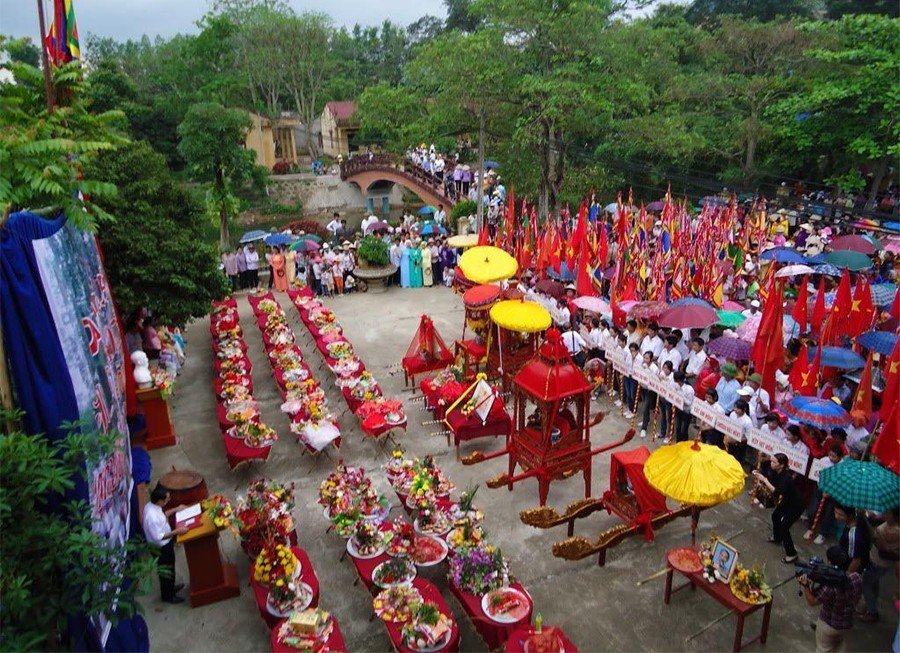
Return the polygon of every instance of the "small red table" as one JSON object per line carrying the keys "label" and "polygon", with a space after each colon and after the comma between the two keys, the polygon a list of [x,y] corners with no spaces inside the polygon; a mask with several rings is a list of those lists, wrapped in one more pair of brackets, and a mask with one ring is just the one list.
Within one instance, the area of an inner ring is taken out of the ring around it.
{"label": "small red table", "polygon": [[[487,616],[482,608],[482,596],[464,592],[449,582],[450,589],[470,619],[475,629],[491,651],[501,648],[510,638],[515,631],[530,624],[533,610],[533,600],[527,613],[520,621],[509,624],[498,623]],[[513,583],[510,587],[531,598],[524,587],[519,583]]]}
{"label": "small red table", "polygon": [[[703,577],[702,572],[692,573],[685,573],[677,570],[667,561],[668,570],[666,576],[664,603],[668,605],[672,594],[688,587],[693,589],[698,587],[723,606],[734,612],[737,618],[732,652],[737,653],[743,648],[757,641],[762,644],[766,643],[772,605],[771,600],[763,604],[749,604],[737,598],[726,583],[717,581],[711,584]],[[746,642],[742,641],[745,618],[763,608],[763,614],[760,634]],[[689,581],[673,589],[673,576],[676,570]]]}
{"label": "small red table", "polygon": [[226,451],[226,456],[229,467],[233,470],[240,464],[256,460],[267,461],[273,445],[258,448],[248,447],[242,439],[234,438],[223,431],[222,436],[223,444]]}

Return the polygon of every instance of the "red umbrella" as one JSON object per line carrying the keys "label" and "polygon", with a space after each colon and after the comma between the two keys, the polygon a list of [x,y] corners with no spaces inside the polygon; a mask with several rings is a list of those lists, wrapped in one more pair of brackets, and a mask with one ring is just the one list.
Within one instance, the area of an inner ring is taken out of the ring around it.
{"label": "red umbrella", "polygon": [[665,302],[655,301],[641,301],[632,306],[628,312],[630,317],[648,320],[654,320],[658,318],[670,308]]}
{"label": "red umbrella", "polygon": [[705,306],[699,305],[682,305],[669,309],[659,317],[658,322],[660,326],[682,329],[698,328],[702,329],[718,322],[720,318],[715,310]]}
{"label": "red umbrella", "polygon": [[560,297],[565,294],[565,290],[563,284],[557,281],[550,279],[545,279],[538,282],[536,286],[536,290],[552,297]]}
{"label": "red umbrella", "polygon": [[852,234],[839,237],[830,242],[829,245],[833,251],[851,251],[861,253],[867,255],[872,255],[879,250],[873,243],[859,235]]}

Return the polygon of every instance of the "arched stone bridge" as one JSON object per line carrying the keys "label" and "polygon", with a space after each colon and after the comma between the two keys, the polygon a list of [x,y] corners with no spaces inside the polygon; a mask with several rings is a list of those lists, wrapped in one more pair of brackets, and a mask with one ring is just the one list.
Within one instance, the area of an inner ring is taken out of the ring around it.
{"label": "arched stone bridge", "polygon": [[454,206],[457,201],[446,194],[442,185],[436,181],[432,175],[411,164],[397,164],[394,156],[383,155],[375,155],[370,159],[364,155],[342,162],[340,168],[342,180],[355,183],[365,195],[373,184],[380,181],[385,181],[398,184],[416,194],[427,204],[435,206],[442,203],[447,211]]}

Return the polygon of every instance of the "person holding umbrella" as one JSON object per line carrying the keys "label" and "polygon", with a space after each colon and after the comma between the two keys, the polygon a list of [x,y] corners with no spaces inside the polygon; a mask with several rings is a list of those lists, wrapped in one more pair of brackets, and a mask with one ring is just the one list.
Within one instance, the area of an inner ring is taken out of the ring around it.
{"label": "person holding umbrella", "polygon": [[805,506],[802,496],[790,470],[787,456],[782,453],[777,453],[772,457],[769,475],[765,475],[759,470],[754,470],[753,475],[758,482],[766,487],[771,493],[776,503],[772,516],[773,534],[768,541],[774,544],[782,544],[785,552],[782,562],[789,564],[794,563],[797,559],[797,552],[792,539],[790,531],[791,526],[797,521],[803,512]]}

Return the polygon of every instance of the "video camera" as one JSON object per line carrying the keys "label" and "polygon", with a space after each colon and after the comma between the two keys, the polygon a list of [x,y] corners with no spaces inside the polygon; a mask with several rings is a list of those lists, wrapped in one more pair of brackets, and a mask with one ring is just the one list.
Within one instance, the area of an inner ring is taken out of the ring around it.
{"label": "video camera", "polygon": [[795,564],[795,577],[806,576],[811,583],[823,586],[827,586],[842,589],[846,587],[849,581],[846,572],[835,566],[829,564],[819,557],[812,557],[808,562]]}

